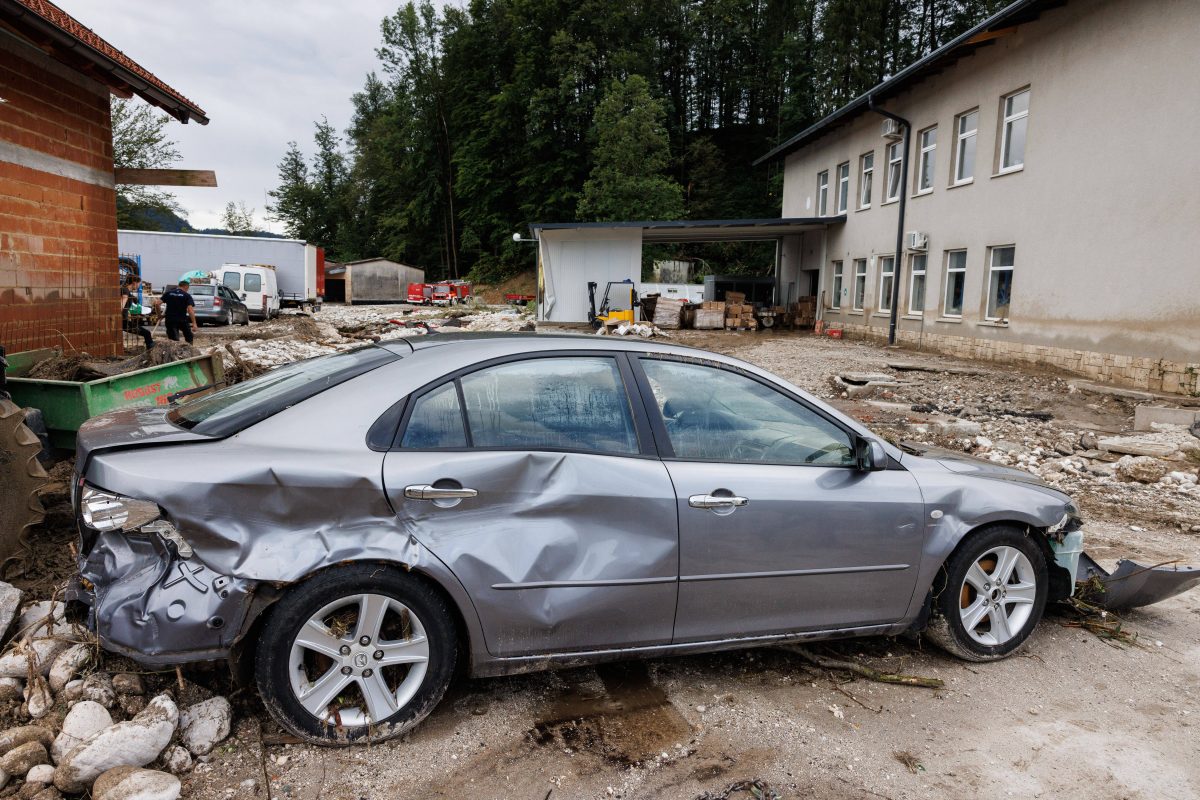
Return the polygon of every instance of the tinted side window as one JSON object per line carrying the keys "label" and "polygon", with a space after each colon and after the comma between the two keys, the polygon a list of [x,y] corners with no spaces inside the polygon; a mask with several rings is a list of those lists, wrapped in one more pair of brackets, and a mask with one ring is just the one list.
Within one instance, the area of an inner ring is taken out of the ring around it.
{"label": "tinted side window", "polygon": [[262,288],[262,278],[259,274],[247,273],[245,276],[244,287],[247,292],[259,292]]}
{"label": "tinted side window", "polygon": [[226,272],[223,277],[222,281],[224,285],[235,291],[239,290],[241,285],[241,273],[237,272]]}
{"label": "tinted side window", "polygon": [[647,376],[676,456],[685,459],[705,459],[744,463],[811,464],[830,466],[853,466],[855,462],[850,435],[812,410],[775,390],[750,378],[729,371],[696,364],[644,359],[640,362]]}
{"label": "tinted side window", "polygon": [[507,447],[525,449],[554,448],[618,454],[637,454],[639,447],[627,394],[616,361],[606,357],[554,357],[508,363],[484,369],[460,378],[473,445],[477,447]]}
{"label": "tinted side window", "polygon": [[401,443],[401,447],[422,449],[466,447],[466,443],[462,414],[455,383],[451,382],[420,397],[417,401],[411,414]]}

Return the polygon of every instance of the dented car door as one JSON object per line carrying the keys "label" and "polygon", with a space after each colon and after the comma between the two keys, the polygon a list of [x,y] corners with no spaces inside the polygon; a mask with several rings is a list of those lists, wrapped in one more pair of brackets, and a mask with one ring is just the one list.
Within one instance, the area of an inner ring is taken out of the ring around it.
{"label": "dented car door", "polygon": [[506,360],[452,376],[450,381],[424,389],[408,401],[394,448],[385,456],[383,471],[388,496],[404,529],[445,563],[472,596],[490,653],[499,657],[670,643],[675,612],[678,553],[675,495],[667,470],[653,454],[644,412],[636,416],[626,388],[630,370],[623,357],[556,355]]}

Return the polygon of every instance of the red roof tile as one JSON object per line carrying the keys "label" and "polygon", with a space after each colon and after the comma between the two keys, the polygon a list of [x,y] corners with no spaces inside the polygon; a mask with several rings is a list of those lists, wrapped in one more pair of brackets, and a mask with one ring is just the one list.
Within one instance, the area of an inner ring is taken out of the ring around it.
{"label": "red roof tile", "polygon": [[[170,86],[60,8],[47,0],[3,0],[0,4],[0,11],[4,11],[3,6],[14,4],[22,7],[87,47],[103,58],[141,79],[178,104],[178,108],[166,108],[155,98],[149,97],[136,86],[129,87],[149,102],[164,108],[183,121],[190,117],[204,124],[208,121],[204,111],[200,107]],[[0,13],[0,19],[9,16]]]}

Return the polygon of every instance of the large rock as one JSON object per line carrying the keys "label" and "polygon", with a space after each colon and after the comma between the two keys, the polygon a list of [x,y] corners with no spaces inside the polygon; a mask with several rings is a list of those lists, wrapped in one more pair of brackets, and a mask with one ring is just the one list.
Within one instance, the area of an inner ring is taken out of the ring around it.
{"label": "large rock", "polygon": [[26,776],[26,783],[49,785],[53,781],[54,766],[47,764],[41,764],[31,767]]}
{"label": "large rock", "polygon": [[5,754],[17,747],[33,741],[41,742],[45,746],[50,746],[54,739],[53,734],[45,728],[37,725],[28,725],[9,729],[0,733],[0,755]]}
{"label": "large rock", "polygon": [[11,750],[0,758],[0,771],[11,776],[18,776],[23,777],[32,767],[47,763],[49,759],[45,746],[39,741],[30,741]]}
{"label": "large rock", "polygon": [[56,693],[62,691],[65,687],[90,660],[93,650],[86,644],[79,643],[70,646],[55,657],[49,668],[48,681],[50,689]]}
{"label": "large rock", "polygon": [[33,603],[25,607],[21,614],[18,622],[16,634],[20,637],[25,638],[47,634],[55,623],[61,622],[65,617],[66,606],[63,602],[46,600]]}
{"label": "large rock", "polygon": [[69,641],[56,637],[43,637],[39,636],[29,640],[20,641],[0,658],[0,676],[20,678],[28,676],[32,672],[45,674],[49,671],[51,664],[57,655],[72,645]]}
{"label": "large rock", "polygon": [[22,594],[20,590],[7,583],[0,582],[0,639],[6,634],[14,619],[20,606]]}
{"label": "large rock", "polygon": [[175,800],[180,796],[181,786],[179,779],[172,775],[162,772],[125,766],[120,766],[107,771],[97,778],[92,791],[93,800]]}
{"label": "large rock", "polygon": [[112,726],[113,721],[107,709],[102,705],[93,701],[84,700],[75,704],[64,718],[61,732],[54,740],[50,750],[55,763],[60,763],[65,755],[71,750],[96,733]]}
{"label": "large rock", "polygon": [[232,710],[228,700],[223,697],[215,697],[190,707],[182,713],[180,720],[181,741],[193,755],[199,756],[209,754],[214,747],[228,736],[231,728]]}
{"label": "large rock", "polygon": [[145,710],[129,721],[119,723],[94,734],[66,754],[55,772],[54,783],[57,788],[66,793],[80,792],[87,787],[102,773],[117,766],[143,766],[156,759],[169,743],[176,729],[179,718],[178,707],[168,695],[159,695],[152,700]]}
{"label": "large rock", "polygon": [[1127,480],[1145,483],[1155,483],[1165,476],[1169,470],[1168,465],[1151,456],[1124,456],[1116,464],[1116,473]]}
{"label": "large rock", "polygon": [[54,697],[45,678],[40,675],[34,674],[28,682],[25,691],[25,697],[28,713],[35,720],[45,717],[51,710],[54,704]]}

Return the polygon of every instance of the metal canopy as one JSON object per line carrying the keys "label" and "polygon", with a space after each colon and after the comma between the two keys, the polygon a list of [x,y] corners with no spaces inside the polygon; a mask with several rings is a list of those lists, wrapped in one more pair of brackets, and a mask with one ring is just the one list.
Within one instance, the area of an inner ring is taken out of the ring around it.
{"label": "metal canopy", "polygon": [[783,236],[823,229],[831,224],[845,223],[846,215],[828,217],[708,220],[638,221],[583,223],[536,223],[529,226],[535,238],[540,238],[541,231],[561,230],[602,231],[641,228],[643,243],[727,242],[776,240]]}

